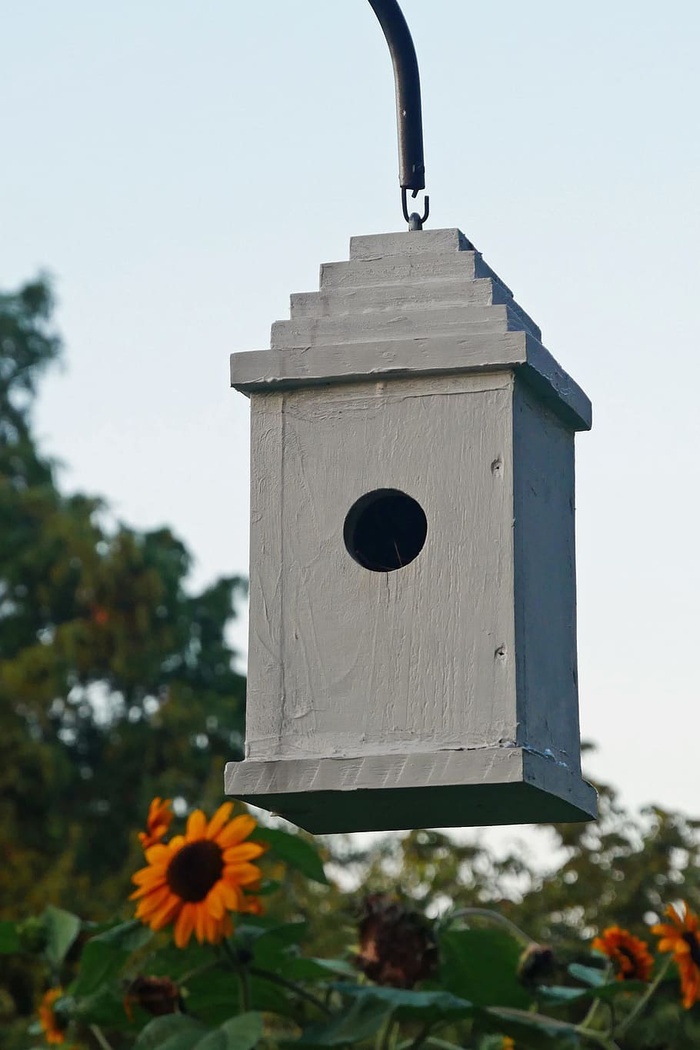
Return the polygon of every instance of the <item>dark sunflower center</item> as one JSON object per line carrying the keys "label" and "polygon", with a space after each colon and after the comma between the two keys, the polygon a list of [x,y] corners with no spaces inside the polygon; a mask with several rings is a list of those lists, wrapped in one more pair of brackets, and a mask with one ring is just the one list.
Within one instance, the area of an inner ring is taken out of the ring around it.
{"label": "dark sunflower center", "polygon": [[682,934],[682,938],[689,947],[691,959],[696,966],[700,968],[700,944],[697,935],[691,931],[687,931]]}
{"label": "dark sunflower center", "polygon": [[617,950],[620,957],[620,968],[624,976],[633,976],[637,969],[637,958],[632,950],[626,946],[620,945]]}
{"label": "dark sunflower center", "polygon": [[173,858],[167,867],[166,879],[169,889],[184,901],[192,903],[202,901],[219,879],[224,867],[221,848],[215,843],[207,840],[201,840],[185,845]]}

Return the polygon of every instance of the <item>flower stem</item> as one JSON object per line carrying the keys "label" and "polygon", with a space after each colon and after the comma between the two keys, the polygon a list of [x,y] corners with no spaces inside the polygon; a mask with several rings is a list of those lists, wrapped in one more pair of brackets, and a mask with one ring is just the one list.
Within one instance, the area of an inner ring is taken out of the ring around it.
{"label": "flower stem", "polygon": [[506,927],[513,935],[524,947],[528,947],[536,942],[510,920],[499,913],[489,909],[473,907],[465,907],[447,915],[444,920],[445,924],[450,923],[457,919],[473,917],[481,918],[493,923]]}
{"label": "flower stem", "polygon": [[95,1039],[103,1050],[112,1050],[112,1047],[102,1032],[99,1026],[94,1024],[90,1024],[89,1028]]}
{"label": "flower stem", "polygon": [[293,992],[300,997],[311,1003],[325,1014],[330,1016],[332,1012],[324,1002],[294,982],[283,977],[271,971],[250,966],[248,971],[250,975],[260,977],[271,982],[279,985]]}
{"label": "flower stem", "polygon": [[250,1012],[252,1003],[251,999],[250,974],[247,966],[241,965],[239,970],[239,974],[241,993],[241,1009],[243,1013]]}
{"label": "flower stem", "polygon": [[376,1041],[376,1050],[388,1050],[391,1042],[391,1037],[394,1026],[393,1014],[389,1014],[379,1032]]}
{"label": "flower stem", "polygon": [[426,1022],[413,1040],[408,1046],[408,1050],[416,1050],[429,1038],[431,1030],[434,1026],[435,1022]]}
{"label": "flower stem", "polygon": [[616,1035],[622,1035],[641,1013],[659,986],[666,974],[673,960],[673,956],[668,956],[656,977],[630,1014],[623,1020],[617,1029]]}

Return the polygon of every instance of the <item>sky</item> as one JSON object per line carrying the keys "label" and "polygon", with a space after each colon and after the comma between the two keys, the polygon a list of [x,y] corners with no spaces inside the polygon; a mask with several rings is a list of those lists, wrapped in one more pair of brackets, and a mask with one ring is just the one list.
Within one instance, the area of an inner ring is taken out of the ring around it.
{"label": "sky", "polygon": [[[367,0],[197,0],[122,0],[116,5],[84,0],[31,0],[6,6],[0,50],[0,93],[5,101],[0,169],[0,288],[11,290],[43,269],[54,276],[67,363],[44,382],[36,420],[46,450],[64,462],[62,485],[108,497],[117,517],[143,529],[170,524],[195,554],[194,587],[223,574],[248,573],[248,401],[228,386],[228,353],[267,347],[271,322],[288,317],[289,293],[317,290],[319,263],[347,259],[349,236],[401,230],[392,71],[384,38]],[[632,807],[652,802],[699,816],[697,757],[700,717],[697,663],[700,581],[698,468],[700,363],[697,313],[700,143],[698,129],[700,5],[690,0],[592,0],[584,5],[538,0],[475,4],[464,0],[402,0],[421,66],[430,228],[460,227],[543,330],[543,342],[594,401],[594,430],[577,437],[577,518],[579,673],[582,736],[599,744],[587,767],[592,774],[616,785]],[[244,622],[234,632],[239,649],[246,646]]]}

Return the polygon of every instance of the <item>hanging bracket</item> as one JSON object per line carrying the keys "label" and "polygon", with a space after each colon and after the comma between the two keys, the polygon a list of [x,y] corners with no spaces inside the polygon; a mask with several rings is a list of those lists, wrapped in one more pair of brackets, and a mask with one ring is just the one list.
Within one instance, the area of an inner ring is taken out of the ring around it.
{"label": "hanging bracket", "polygon": [[420,230],[429,215],[429,196],[425,196],[422,216],[415,212],[409,214],[407,198],[408,191],[415,198],[418,192],[425,189],[425,178],[420,81],[416,53],[408,26],[397,0],[368,0],[383,30],[391,55],[395,82],[399,159],[399,180],[401,188],[402,211],[410,230]]}

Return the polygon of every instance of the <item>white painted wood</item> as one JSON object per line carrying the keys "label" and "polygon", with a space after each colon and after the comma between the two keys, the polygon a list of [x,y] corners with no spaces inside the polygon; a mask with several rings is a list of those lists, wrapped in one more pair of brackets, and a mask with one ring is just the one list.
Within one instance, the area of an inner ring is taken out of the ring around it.
{"label": "white painted wood", "polygon": [[306,318],[336,317],[348,314],[365,314],[373,311],[385,313],[396,309],[411,310],[417,315],[424,308],[475,304],[492,305],[503,304],[520,319],[522,328],[541,340],[541,331],[535,323],[515,301],[504,285],[490,278],[467,279],[450,277],[426,282],[391,284],[375,284],[359,287],[324,288],[318,292],[292,294],[290,298],[290,314],[292,319]]}
{"label": "white painted wood", "polygon": [[498,747],[481,749],[405,755],[385,755],[348,759],[326,758],[316,761],[301,759],[282,762],[250,761],[226,764],[225,790],[251,804],[279,812],[308,831],[319,834],[367,830],[399,830],[411,827],[456,827],[500,824],[577,821],[589,819],[596,809],[595,790],[575,774],[545,757],[518,747]]}
{"label": "white painted wood", "polygon": [[350,260],[370,261],[389,257],[431,253],[442,254],[457,251],[474,251],[473,246],[461,231],[455,228],[428,230],[382,234],[354,236],[350,239]]}
{"label": "white painted wood", "polygon": [[579,770],[579,737],[576,638],[576,615],[574,520],[574,434],[522,384],[516,384],[513,405],[514,481],[515,607],[519,726],[517,739],[542,753],[549,752],[573,769]]}
{"label": "white painted wood", "polygon": [[346,343],[281,351],[250,351],[231,355],[231,380],[236,389],[248,393],[358,381],[368,376],[385,381],[415,377],[520,369],[523,379],[535,388],[541,398],[575,430],[590,430],[592,414],[590,401],[582,390],[561,368],[545,348],[525,332],[507,332],[496,335],[484,332],[457,336],[421,337],[351,344]]}
{"label": "white painted wood", "polygon": [[[353,238],[350,262],[322,266],[320,292],[292,297],[291,319],[273,326],[273,349],[232,355],[232,383],[251,396],[252,430],[250,629],[246,759],[226,767],[226,791],[255,804],[265,806],[316,832],[586,819],[595,813],[594,791],[580,779],[576,673],[573,502],[573,432],[591,425],[590,401],[539,341],[539,329],[458,230]],[[378,489],[398,489],[417,500],[427,517],[427,541],[414,561],[392,572],[370,572],[351,557],[342,538],[346,516],[357,500]]]}
{"label": "white painted wood", "polygon": [[[512,375],[476,376],[304,390],[283,395],[284,441],[258,449],[258,471],[266,480],[267,505],[255,506],[262,520],[283,521],[281,561],[271,559],[256,545],[251,551],[251,600],[266,610],[265,646],[263,673],[250,661],[246,756],[258,758],[406,753],[427,748],[480,747],[516,737],[512,545]],[[417,499],[428,519],[428,539],[420,556],[401,571],[386,574],[367,571],[349,556],[342,539],[345,516],[359,496],[378,488],[396,488]],[[264,703],[269,663],[284,668],[284,694],[279,704]],[[251,609],[251,623],[258,623],[257,609]],[[407,433],[407,411],[415,424]]]}

